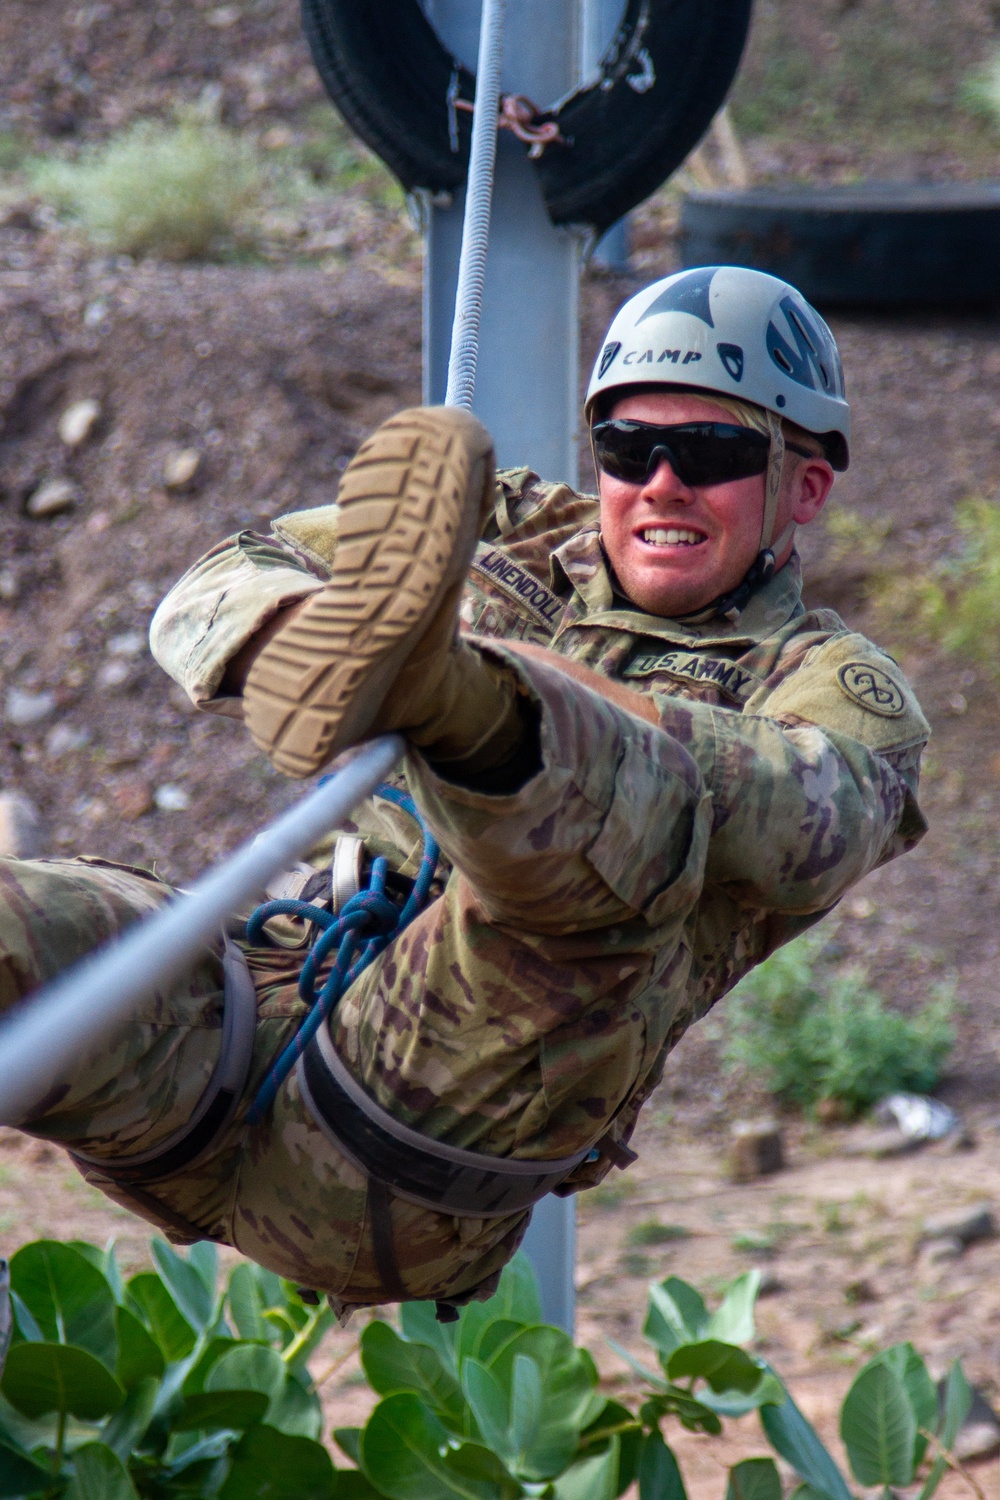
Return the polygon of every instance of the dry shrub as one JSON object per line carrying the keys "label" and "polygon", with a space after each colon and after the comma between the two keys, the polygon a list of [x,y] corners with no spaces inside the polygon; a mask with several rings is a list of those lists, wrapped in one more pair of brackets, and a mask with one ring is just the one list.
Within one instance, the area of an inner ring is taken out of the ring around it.
{"label": "dry shrub", "polygon": [[41,162],[34,174],[38,191],[77,220],[95,245],[120,253],[157,256],[177,260],[209,258],[249,235],[244,217],[263,191],[264,173],[253,148],[216,123],[192,118],[171,125],[142,121],[106,143],[83,153],[75,162]]}

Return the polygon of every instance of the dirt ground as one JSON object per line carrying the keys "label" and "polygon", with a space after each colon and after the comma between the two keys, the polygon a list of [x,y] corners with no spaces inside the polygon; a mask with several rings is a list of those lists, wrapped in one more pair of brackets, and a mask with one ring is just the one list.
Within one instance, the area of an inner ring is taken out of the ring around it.
{"label": "dirt ground", "polygon": [[[6,194],[0,205],[0,784],[26,794],[41,811],[46,853],[97,852],[185,881],[265,822],[294,796],[231,722],[198,717],[151,661],[144,640],[153,607],[182,569],[217,539],[243,526],[265,530],[272,514],[332,499],[339,474],[364,434],[392,409],[419,399],[420,263],[413,238],[382,210],[354,199],[329,210],[348,225],[329,254],[275,265],[175,266],[95,255],[61,230],[37,201]],[[832,1443],[839,1400],[868,1349],[910,1337],[939,1373],[958,1355],[977,1384],[1000,1404],[1000,1240],[970,1247],[959,1260],[931,1266],[916,1246],[923,1216],[987,1200],[1000,1215],[1000,1019],[995,976],[1000,948],[1000,698],[993,674],[927,649],[902,620],[885,641],[914,681],[934,730],[921,796],[932,830],[915,854],[871,876],[843,905],[836,937],[845,958],[864,962],[883,991],[904,1009],[920,1003],[940,979],[957,983],[957,1046],[939,1095],[962,1113],[976,1142],[966,1153],[873,1161],[849,1153],[857,1132],[789,1126],[790,1167],[774,1178],[736,1189],[723,1180],[724,1135],[732,1118],[757,1102],[719,1067],[720,1023],[711,1017],[682,1042],[640,1128],[640,1162],[628,1174],[580,1200],[579,1336],[594,1352],[610,1390],[624,1389],[625,1369],[602,1340],[608,1334],[638,1352],[647,1281],[673,1271],[712,1293],[749,1264],[761,1264],[770,1289],[760,1306],[761,1345]],[[953,544],[955,502],[976,494],[1000,499],[1000,317],[882,317],[833,314],[857,417],[853,465],[838,485],[837,511],[856,520],[853,532],[818,526],[802,540],[812,602],[833,605],[856,627],[876,629],[865,589],[888,560],[903,573],[925,565]],[[314,108],[321,98],[289,3],[65,6],[60,0],[8,0],[0,10],[0,123],[40,145],[99,138],[131,119],[220,87],[223,120],[259,132]],[[0,1248],[43,1235],[118,1240],[129,1269],[146,1261],[146,1226],[88,1189],[59,1152],[0,1131]],[[695,1500],[721,1494],[722,1464],[765,1449],[750,1418],[723,1444],[678,1436]],[[762,171],[841,177],[858,169],[858,155],[791,141],[758,149]],[[610,313],[638,283],[589,275],[584,284],[583,365],[591,358]],[[361,1418],[371,1399],[350,1356],[324,1385],[332,1425]],[[70,451],[56,432],[61,413],[83,398],[100,402],[100,417],[88,442]],[[674,268],[673,251],[653,213],[638,225],[644,279]],[[30,518],[25,504],[46,480],[71,482],[74,505],[53,519]],[[899,170],[949,175],[954,156],[909,148]],[[688,1231],[664,1244],[637,1248],[628,1237],[650,1218]],[[163,482],[177,450],[197,453],[197,474],[182,492]],[[316,1362],[318,1374],[349,1352],[358,1331],[333,1334]],[[1000,1464],[974,1468],[985,1495],[1000,1493]],[[970,3],[978,36],[987,34],[986,7]]]}

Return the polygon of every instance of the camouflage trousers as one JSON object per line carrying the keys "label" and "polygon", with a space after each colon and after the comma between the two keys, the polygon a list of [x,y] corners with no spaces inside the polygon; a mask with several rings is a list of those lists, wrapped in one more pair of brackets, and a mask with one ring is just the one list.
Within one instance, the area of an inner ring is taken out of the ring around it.
{"label": "camouflage trousers", "polygon": [[[683,996],[690,957],[689,920],[702,888],[711,806],[697,765],[678,741],[548,667],[531,663],[518,669],[542,710],[542,770],[511,796],[492,796],[450,784],[415,754],[406,763],[409,786],[452,866],[443,892],[348,990],[333,1024],[336,1049],[368,1092],[404,1122],[455,1145],[496,1155],[547,1158],[569,1155],[632,1118],[626,1108],[654,1072]],[[205,1161],[148,1189],[170,1214],[297,1282],[327,1292],[344,1307],[389,1300],[375,1261],[367,1180],[322,1133],[306,1108],[293,1072],[264,1123],[250,1127],[244,1114],[266,1071],[304,1018],[295,983],[303,954],[281,949],[245,948],[257,995],[259,1024],[244,1103]],[[26,1125],[31,1133],[102,1161],[153,1149],[189,1117],[219,1056],[223,972],[219,952],[208,952],[184,979],[143,1003],[118,1041],[96,1047]],[[91,859],[0,861],[0,1009],[7,1007],[166,900],[169,889],[148,873]],[[459,1298],[499,1273],[527,1226],[524,1213],[500,1220],[447,1216],[395,1198],[391,1206],[393,1241],[403,1284],[411,1298]],[[87,1178],[127,1207],[137,1203],[94,1168]],[[156,1221],[148,1202],[137,1210]]]}

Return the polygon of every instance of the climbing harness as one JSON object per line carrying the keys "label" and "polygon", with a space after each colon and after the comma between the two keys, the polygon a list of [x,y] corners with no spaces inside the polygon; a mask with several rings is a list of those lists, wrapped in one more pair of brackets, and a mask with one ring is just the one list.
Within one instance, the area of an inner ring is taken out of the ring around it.
{"label": "climbing harness", "polygon": [[[599,235],[664,182],[701,139],[724,100],[740,62],[750,20],[751,0],[626,0],[620,24],[593,74],[560,100],[523,116],[524,102],[511,95],[503,114],[528,146],[551,220],[558,225],[586,225]],[[407,191],[454,195],[466,180],[470,154],[469,99],[481,96],[482,66],[475,76],[452,55],[430,23],[421,0],[380,0],[379,5],[359,5],[356,0],[302,0],[304,29],[314,62],[329,95],[352,129],[379,155]]]}
{"label": "climbing harness", "polygon": [[[342,905],[343,883],[339,892],[331,874],[331,912],[309,901],[292,898],[274,899],[257,907],[246,924],[246,942],[252,946],[267,946],[266,923],[281,915],[312,924],[321,930],[303,965],[298,982],[299,995],[309,1008],[305,1021],[271,1067],[248,1112],[248,1124],[258,1124],[266,1117],[281,1086],[323,1023],[328,1020],[344,992],[425,907],[438,864],[439,849],[410,795],[382,783],[374,794],[400,807],[418,822],[423,836],[423,851],[419,869],[410,892],[401,908],[386,892],[388,861],[380,855],[373,860],[367,889],[354,891]],[[317,995],[316,986],[321,969],[334,950],[337,956]]]}

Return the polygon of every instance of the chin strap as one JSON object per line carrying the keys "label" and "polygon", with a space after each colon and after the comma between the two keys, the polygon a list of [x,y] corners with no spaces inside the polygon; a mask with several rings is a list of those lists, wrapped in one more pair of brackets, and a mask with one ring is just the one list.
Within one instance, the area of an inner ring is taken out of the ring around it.
{"label": "chin strap", "polygon": [[776,540],[773,536],[780,497],[785,455],[785,443],[780,416],[767,409],[766,416],[770,442],[759,552],[739,584],[732,590],[720,596],[696,617],[692,617],[692,623],[702,623],[714,618],[721,618],[735,625],[752,596],[774,576],[776,558],[795,533],[795,523],[791,521]]}

